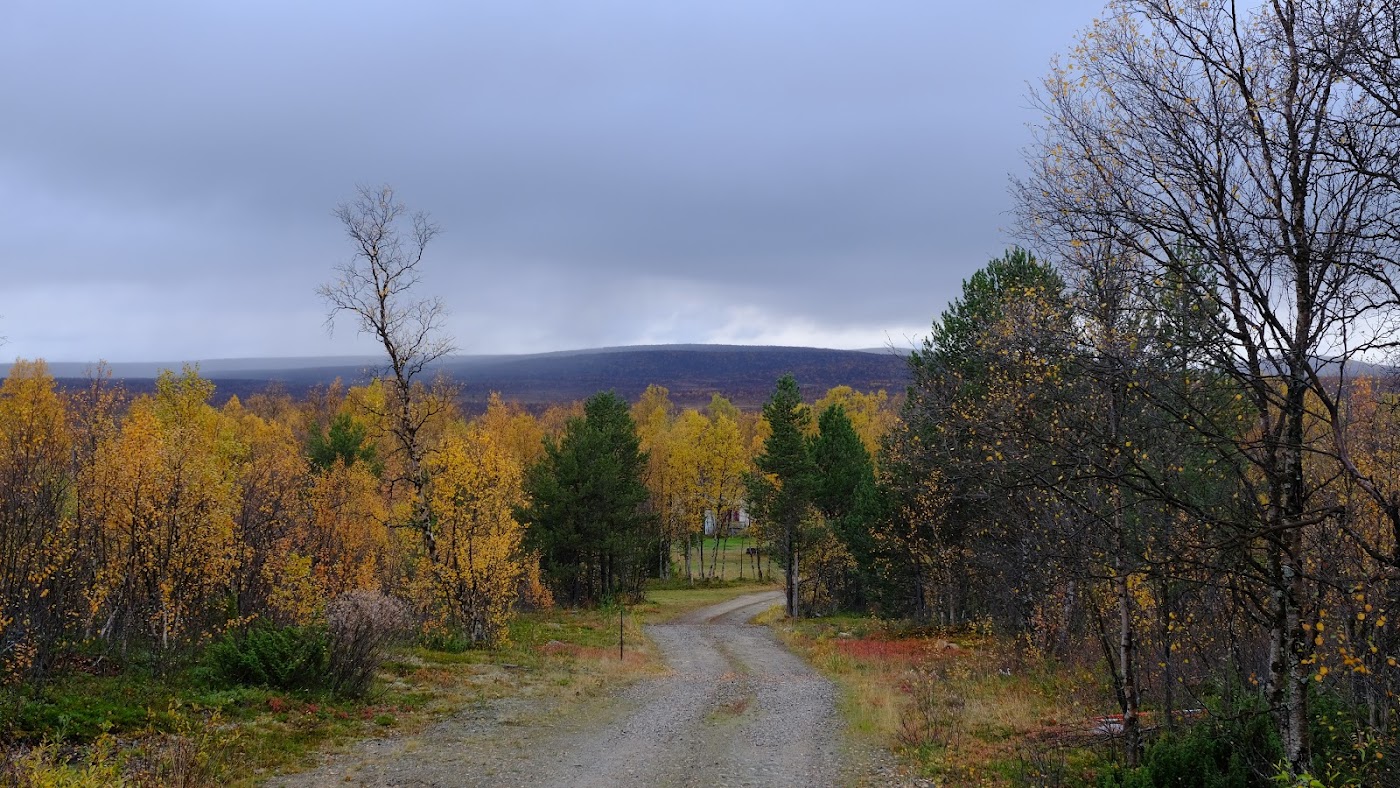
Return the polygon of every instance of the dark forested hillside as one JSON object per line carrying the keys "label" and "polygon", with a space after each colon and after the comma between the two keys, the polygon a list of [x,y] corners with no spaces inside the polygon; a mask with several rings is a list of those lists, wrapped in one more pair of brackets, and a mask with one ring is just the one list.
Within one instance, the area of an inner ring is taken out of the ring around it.
{"label": "dark forested hillside", "polygon": [[[451,357],[437,367],[463,385],[462,400],[468,412],[483,409],[490,392],[499,391],[504,398],[535,407],[583,399],[599,391],[612,390],[625,399],[634,400],[650,383],[667,387],[678,406],[701,406],[717,391],[744,409],[760,407],[780,375],[791,372],[801,384],[807,399],[814,399],[833,386],[848,385],[859,390],[903,391],[908,379],[904,354],[896,351],[876,352],[810,348],[712,345],[678,345],[613,348],[530,355]],[[366,380],[374,369],[333,359],[307,359],[303,367],[259,368],[247,361],[236,369],[219,369],[215,361],[203,371],[217,385],[216,400],[221,401],[234,394],[244,399],[276,382],[294,396],[339,378],[349,382]],[[130,391],[142,392],[153,388],[152,372],[117,368],[116,374]],[[84,380],[72,373],[59,379],[64,388],[84,385]]]}
{"label": "dark forested hillside", "polygon": [[489,391],[500,391],[503,396],[529,405],[581,399],[604,389],[633,401],[650,383],[665,386],[678,406],[703,405],[717,391],[742,408],[757,408],[764,402],[778,377],[789,371],[801,382],[808,397],[815,398],[833,386],[845,384],[860,390],[902,391],[908,381],[905,357],[889,353],[782,347],[691,346],[669,347],[661,346],[593,352],[474,360],[445,366],[456,379],[465,381],[467,402],[484,404]]}

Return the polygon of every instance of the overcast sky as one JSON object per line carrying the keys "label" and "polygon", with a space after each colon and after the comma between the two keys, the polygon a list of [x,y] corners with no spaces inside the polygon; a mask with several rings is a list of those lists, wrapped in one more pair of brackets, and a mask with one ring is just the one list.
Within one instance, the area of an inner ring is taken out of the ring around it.
{"label": "overcast sky", "polygon": [[873,347],[921,336],[967,276],[1012,242],[1008,175],[1019,170],[1028,132],[1027,89],[1100,9],[1099,0],[950,2],[935,0],[807,0],[399,2],[241,2],[6,0],[0,3],[0,318],[3,356],[112,361],[372,353],[377,349],[345,322],[328,336],[316,288],[351,251],[332,210],[361,184],[392,184],[408,207],[428,211],[443,230],[424,260],[423,292],[440,296],[452,312],[450,331],[466,353],[532,352],[609,345],[685,342]]}

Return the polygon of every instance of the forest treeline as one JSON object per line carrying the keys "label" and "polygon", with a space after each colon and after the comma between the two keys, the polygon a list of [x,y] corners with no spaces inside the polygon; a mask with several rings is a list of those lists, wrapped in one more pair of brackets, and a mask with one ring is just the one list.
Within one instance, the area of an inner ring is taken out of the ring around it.
{"label": "forest treeline", "polygon": [[[421,638],[490,645],[517,611],[554,603],[589,604],[640,591],[645,578],[725,579],[717,552],[740,527],[746,477],[767,429],[760,414],[742,412],[717,394],[703,411],[675,408],[663,387],[652,387],[632,406],[608,393],[537,415],[494,396],[481,416],[463,419],[444,385],[416,392],[422,490],[407,481],[411,459],[393,430],[399,411],[391,384],[322,387],[300,401],[275,391],[213,406],[213,386],[190,368],[161,375],[154,393],[132,397],[99,373],[82,392],[61,392],[41,361],[18,361],[0,389],[0,664],[6,682],[41,680],[73,657],[167,667],[187,659],[221,634],[255,625],[306,626],[324,620],[329,603],[350,592],[374,592],[406,602]],[[820,404],[847,413],[872,448],[893,416],[887,396],[837,387]],[[755,574],[772,571],[764,549],[751,562]],[[749,531],[762,544],[763,528]]]}
{"label": "forest treeline", "polygon": [[[211,406],[212,386],[192,369],[161,375],[155,393],[131,398],[100,375],[82,393],[60,394],[42,362],[18,362],[0,389],[0,556],[0,662],[8,679],[42,677],[76,653],[159,664],[183,658],[214,635],[259,621],[287,626],[307,624],[324,615],[328,602],[351,591],[370,590],[409,600],[423,630],[462,631],[474,640],[491,640],[515,606],[548,604],[549,596],[520,547],[523,530],[513,517],[522,490],[522,444],[512,443],[511,412],[497,401],[489,413],[468,424],[444,405],[424,427],[432,433],[436,549],[431,555],[398,524],[404,519],[403,453],[379,430],[391,401],[385,385],[324,388],[302,402],[271,393]],[[562,409],[528,422],[542,431],[566,417]]]}
{"label": "forest treeline", "polygon": [[[1396,639],[1392,622],[1400,557],[1400,480],[1396,477],[1394,391],[1385,382],[1356,376],[1363,363],[1393,362],[1400,305],[1400,6],[1378,0],[1288,0],[1259,4],[1122,0],[1087,28],[1029,96],[1037,114],[1022,176],[1012,180],[1019,232],[1054,268],[1014,253],[975,278],[936,328],[919,362],[903,441],[936,478],[953,566],[970,560],[978,598],[1001,591],[1001,612],[1046,648],[1059,647],[1062,632],[1094,632],[1122,709],[1123,755],[1130,768],[1141,762],[1142,711],[1150,706],[1169,727],[1181,703],[1211,709],[1215,738],[1175,762],[1199,784],[1397,784]],[[952,585],[940,606],[952,615],[967,597]],[[1134,784],[1167,784],[1166,768]]]}

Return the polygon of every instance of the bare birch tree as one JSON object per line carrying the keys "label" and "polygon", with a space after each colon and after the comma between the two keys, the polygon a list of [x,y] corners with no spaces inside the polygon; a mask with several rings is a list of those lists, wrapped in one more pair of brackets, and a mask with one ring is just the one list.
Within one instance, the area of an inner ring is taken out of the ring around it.
{"label": "bare birch tree", "polygon": [[1374,357],[1396,345],[1397,292],[1394,285],[1396,185],[1393,174],[1356,164],[1383,160],[1395,137],[1373,121],[1385,111],[1382,92],[1365,90],[1347,76],[1347,64],[1356,64],[1359,20],[1382,13],[1381,0],[1270,0],[1248,11],[1227,0],[1181,3],[1164,0],[1124,0],[1085,33],[1065,63],[1058,65],[1032,100],[1046,117],[1027,156],[1031,174],[1016,184],[1025,232],[1043,248],[1067,257],[1084,244],[1111,244],[1165,274],[1191,281],[1196,292],[1215,299],[1219,314],[1214,373],[1237,379],[1254,421],[1251,429],[1219,434],[1229,435],[1248,466],[1238,538],[1268,593],[1259,603],[1271,639],[1268,691],[1291,770],[1305,772],[1311,752],[1307,715],[1312,643],[1304,629],[1305,584],[1311,564],[1305,534],[1336,514],[1303,470],[1313,446],[1305,438],[1310,425],[1335,423],[1349,359]]}
{"label": "bare birch tree", "polygon": [[412,500],[410,520],[402,525],[418,530],[431,557],[436,555],[436,546],[427,496],[428,478],[424,463],[426,447],[424,427],[449,404],[451,398],[430,390],[423,380],[429,365],[455,350],[452,339],[443,332],[448,310],[438,297],[424,297],[415,291],[421,280],[420,267],[427,246],[441,231],[425,212],[409,213],[389,185],[374,188],[360,186],[355,200],[339,205],[334,213],[355,247],[351,259],[335,267],[336,279],[317,288],[328,307],[328,329],[342,313],[349,315],[361,333],[369,334],[381,344],[386,355],[385,382],[391,390],[383,417],[402,460],[401,472],[394,482],[408,485]]}

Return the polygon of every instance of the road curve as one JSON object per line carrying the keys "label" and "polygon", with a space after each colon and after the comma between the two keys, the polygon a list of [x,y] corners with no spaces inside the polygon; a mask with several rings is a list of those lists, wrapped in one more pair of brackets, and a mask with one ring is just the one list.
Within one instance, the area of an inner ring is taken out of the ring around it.
{"label": "road curve", "polygon": [[671,669],[668,675],[637,682],[614,700],[602,700],[549,725],[494,725],[465,713],[425,731],[408,743],[387,742],[375,753],[363,747],[313,772],[281,778],[276,785],[497,786],[616,788],[623,786],[824,786],[869,783],[873,769],[874,754],[854,749],[844,740],[835,706],[837,689],[779,643],[767,628],[747,624],[754,616],[782,602],[781,591],[743,596],[684,615],[672,623],[646,627]]}

